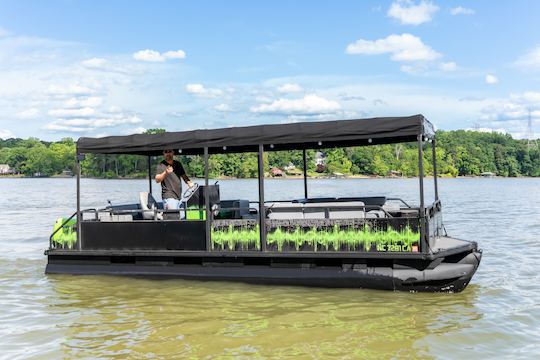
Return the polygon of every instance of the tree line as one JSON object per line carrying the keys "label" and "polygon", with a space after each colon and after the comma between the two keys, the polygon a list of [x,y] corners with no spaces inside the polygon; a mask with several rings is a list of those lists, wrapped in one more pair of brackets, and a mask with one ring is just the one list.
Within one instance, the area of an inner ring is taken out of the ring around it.
{"label": "tree line", "polygon": [[[506,177],[525,176],[540,176],[540,151],[536,149],[528,149],[526,141],[513,139],[510,135],[504,134],[457,130],[455,131],[438,131],[436,135],[437,141],[436,161],[438,173],[443,176],[472,176],[487,172]],[[386,176],[390,174],[400,174],[404,176],[416,176],[418,172],[418,151],[416,142],[395,144],[313,150],[307,150],[307,169],[309,175],[315,175],[316,169],[327,175],[338,173],[346,175],[369,175]],[[75,143],[73,139],[66,138],[56,142],[47,142],[34,138],[0,140],[0,164],[7,164],[18,173],[28,176],[40,175],[49,176],[60,174],[65,170],[75,172]],[[148,176],[148,157],[133,155],[115,155],[87,154],[82,163],[82,176],[106,178],[140,178]],[[209,159],[209,171],[211,177],[253,178],[257,176],[258,170],[257,154],[253,153],[213,154]],[[298,169],[290,171],[297,174],[302,168],[302,151],[277,151],[264,153],[265,172],[273,168],[283,169],[292,164]],[[177,156],[191,177],[202,177],[204,173],[204,160],[202,156],[185,156]],[[427,142],[424,149],[424,174],[431,174],[433,170],[431,147]],[[317,151],[323,152],[325,167],[317,169],[316,163]],[[153,173],[162,157],[152,157],[150,165]],[[151,133],[162,132],[162,129],[150,129]]]}

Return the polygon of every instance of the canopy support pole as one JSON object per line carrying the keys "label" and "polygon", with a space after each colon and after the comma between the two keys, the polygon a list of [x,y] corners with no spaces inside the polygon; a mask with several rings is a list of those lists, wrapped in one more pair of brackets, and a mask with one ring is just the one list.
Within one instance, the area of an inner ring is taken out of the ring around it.
{"label": "canopy support pole", "polygon": [[262,144],[260,144],[258,154],[258,173],[259,195],[259,221],[261,250],[266,252],[266,225],[265,221],[266,215],[264,201],[264,161],[263,156],[264,152],[264,148]]}
{"label": "canopy support pole", "polygon": [[424,192],[424,185],[423,180],[424,176],[423,171],[423,133],[418,136],[418,171],[420,194],[420,205],[419,209],[420,231],[420,246],[422,252],[427,252],[428,247],[426,235],[426,222],[425,215]]}
{"label": "canopy support pole", "polygon": [[81,159],[81,154],[77,153],[76,158],[76,170],[77,174],[76,181],[76,194],[77,200],[76,198],[77,216],[77,238],[78,250],[82,250],[81,224],[82,219],[80,205],[80,189],[81,167],[80,163]]}
{"label": "canopy support pole", "polygon": [[434,138],[432,141],[432,154],[434,183],[435,198],[435,202],[439,200],[438,189],[437,172],[436,155],[436,141]]}
{"label": "canopy support pole", "polygon": [[[205,180],[205,185],[204,192],[205,202],[206,222],[205,220],[206,228],[206,247],[207,251],[212,251],[211,244],[211,221],[212,221],[210,208],[209,193],[208,187],[209,185],[209,152],[208,147],[204,147],[204,154],[205,174],[204,172]],[[187,215],[187,208],[186,213]]]}
{"label": "canopy support pole", "polygon": [[148,156],[148,170],[149,188],[149,193],[152,194],[152,180],[151,163],[151,156]]}
{"label": "canopy support pole", "polygon": [[307,160],[306,149],[303,149],[303,170],[304,178],[303,176],[304,184],[304,194],[306,200],[308,197],[307,178]]}

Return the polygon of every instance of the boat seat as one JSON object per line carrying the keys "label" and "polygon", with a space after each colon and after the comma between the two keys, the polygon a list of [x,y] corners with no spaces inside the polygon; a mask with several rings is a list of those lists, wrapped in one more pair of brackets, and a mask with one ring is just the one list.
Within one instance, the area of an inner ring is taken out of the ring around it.
{"label": "boat seat", "polygon": [[396,202],[388,201],[382,206],[383,207],[381,208],[390,213],[396,213],[400,211],[400,204]]}
{"label": "boat seat", "polygon": [[334,206],[328,209],[329,219],[355,219],[359,218],[361,219],[365,218],[365,206],[364,202],[358,201],[353,201],[349,202],[345,202],[327,203],[324,205],[330,205]]}
{"label": "boat seat", "polygon": [[301,203],[285,202],[287,203],[279,202],[269,203],[265,204],[267,208],[268,218],[273,219],[289,220],[290,219],[323,219],[327,218],[332,219],[344,219],[365,218],[364,203],[359,201],[355,201],[353,202],[336,202],[314,203]]}
{"label": "boat seat", "polygon": [[265,203],[269,219],[278,219],[282,220],[295,219],[304,219],[303,210],[303,204],[285,202],[287,203],[277,202]]}
{"label": "boat seat", "polygon": [[[154,220],[154,209],[158,209],[158,204],[151,194],[147,192],[139,192],[140,207],[141,205],[143,219],[148,220]],[[163,213],[158,211],[157,216],[157,220],[163,220]]]}
{"label": "boat seat", "polygon": [[133,221],[133,215],[129,214],[114,214],[110,212],[104,212],[100,211],[99,213],[98,211],[98,220],[102,222],[118,222]]}
{"label": "boat seat", "polygon": [[385,212],[381,210],[371,210],[366,213],[366,218],[385,218],[387,217]]}
{"label": "boat seat", "polygon": [[304,219],[326,219],[326,214],[325,216],[326,209],[323,207],[328,205],[328,203],[321,204],[313,203],[307,203],[303,204],[303,211]]}

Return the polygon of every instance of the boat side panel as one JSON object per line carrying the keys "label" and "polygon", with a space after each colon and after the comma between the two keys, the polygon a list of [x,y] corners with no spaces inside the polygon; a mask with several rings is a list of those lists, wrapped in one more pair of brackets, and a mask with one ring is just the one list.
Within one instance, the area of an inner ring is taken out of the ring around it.
{"label": "boat side panel", "polygon": [[359,263],[336,259],[314,259],[310,262],[306,259],[254,259],[194,258],[186,258],[164,257],[102,257],[84,256],[78,257],[49,255],[49,262],[45,271],[50,274],[99,274],[181,278],[188,279],[238,281],[257,284],[271,284],[351,288],[358,288],[434,292],[460,292],[466,287],[480,263],[481,253],[474,251],[452,257],[454,262],[411,260],[399,263],[391,260],[370,260]]}
{"label": "boat side panel", "polygon": [[114,249],[118,249],[164,250],[206,250],[206,230],[204,221],[130,221],[128,222],[82,222],[81,226],[82,242],[82,248],[86,250]]}

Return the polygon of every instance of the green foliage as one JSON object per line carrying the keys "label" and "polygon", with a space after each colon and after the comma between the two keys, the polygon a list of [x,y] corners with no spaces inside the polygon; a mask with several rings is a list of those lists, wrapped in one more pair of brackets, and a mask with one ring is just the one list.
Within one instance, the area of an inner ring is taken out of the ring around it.
{"label": "green foliage", "polygon": [[345,149],[341,148],[335,148],[337,149],[332,149],[327,152],[327,165],[328,163],[327,170],[331,173],[335,173],[350,174],[351,172],[352,163],[346,154]]}
{"label": "green foliage", "polygon": [[148,129],[143,133],[148,134],[158,134],[165,133],[166,131],[165,129],[161,128],[154,128],[152,129]]}
{"label": "green foliage", "polygon": [[[483,172],[491,172],[501,176],[540,176],[540,150],[528,150],[526,141],[513,139],[508,135],[458,130],[456,131],[437,131],[437,151],[436,156],[438,173],[443,176],[464,176],[479,175]],[[326,155],[326,174],[339,173],[357,175],[371,175],[386,176],[391,172],[397,172],[405,176],[418,176],[418,151],[416,143],[406,143],[333,149],[321,149]],[[25,175],[30,176],[39,173],[43,175],[54,175],[66,170],[75,171],[75,143],[70,137],[57,142],[46,142],[33,138],[0,140],[0,163],[5,164]],[[139,178],[146,177],[148,172],[148,160],[147,156],[88,154],[82,164],[83,176],[110,178],[124,177],[131,178]],[[219,154],[211,155],[209,161],[210,177],[255,178],[258,173],[258,161],[256,153],[244,153],[240,154]],[[282,168],[292,163],[298,170],[294,173],[302,172],[303,162],[302,151],[286,151],[266,152],[264,156],[264,167],[266,173],[273,167]],[[202,177],[204,173],[204,160],[202,156],[192,155],[178,157],[191,177]],[[432,174],[433,169],[431,147],[428,142],[424,147],[424,171],[426,175]],[[316,150],[306,150],[308,174],[315,170],[315,158]],[[153,173],[162,156],[151,157],[151,168]],[[164,133],[165,129],[149,129],[145,133],[154,134]]]}

